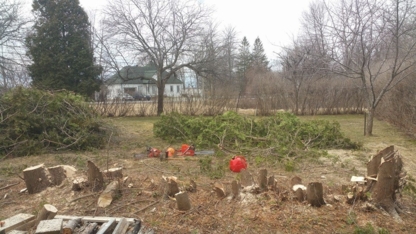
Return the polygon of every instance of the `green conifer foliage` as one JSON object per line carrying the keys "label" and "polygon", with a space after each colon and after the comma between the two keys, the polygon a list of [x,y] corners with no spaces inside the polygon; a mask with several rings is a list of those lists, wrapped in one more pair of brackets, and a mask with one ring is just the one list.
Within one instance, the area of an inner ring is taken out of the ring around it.
{"label": "green conifer foliage", "polygon": [[82,95],[91,97],[94,92],[99,90],[100,84],[98,77],[101,71],[101,67],[94,65],[94,61],[93,50],[91,44],[90,25],[87,14],[79,4],[79,0],[34,0],[32,5],[36,20],[31,34],[26,38],[26,42],[28,49],[27,53],[33,62],[28,68],[33,81],[32,84],[38,88],[49,90],[57,90],[64,89],[76,92]]}

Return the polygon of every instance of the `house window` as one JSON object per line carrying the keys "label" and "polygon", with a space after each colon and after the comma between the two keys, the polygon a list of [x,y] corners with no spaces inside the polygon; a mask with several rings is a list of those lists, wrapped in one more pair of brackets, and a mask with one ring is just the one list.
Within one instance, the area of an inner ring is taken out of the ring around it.
{"label": "house window", "polygon": [[180,87],[181,86],[177,85],[177,93],[181,92],[180,91]]}
{"label": "house window", "polygon": [[170,88],[170,92],[173,92],[173,85],[171,85]]}

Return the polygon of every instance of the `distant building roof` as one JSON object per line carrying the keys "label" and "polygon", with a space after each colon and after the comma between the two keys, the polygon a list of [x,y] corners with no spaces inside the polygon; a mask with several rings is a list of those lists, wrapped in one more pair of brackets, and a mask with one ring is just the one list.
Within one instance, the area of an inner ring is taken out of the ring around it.
{"label": "distant building roof", "polygon": [[[151,65],[148,65],[143,67],[135,66],[128,66],[124,67],[118,72],[113,75],[105,82],[107,85],[118,84],[156,84],[155,78],[154,80],[153,77],[156,73],[155,67]],[[167,81],[166,84],[182,84],[183,82],[172,75]]]}

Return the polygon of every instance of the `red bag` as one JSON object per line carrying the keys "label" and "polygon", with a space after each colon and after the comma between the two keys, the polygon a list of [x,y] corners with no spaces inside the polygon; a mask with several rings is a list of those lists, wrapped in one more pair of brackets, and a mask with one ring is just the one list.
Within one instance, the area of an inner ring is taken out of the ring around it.
{"label": "red bag", "polygon": [[239,172],[243,169],[247,169],[247,164],[246,159],[242,156],[234,156],[230,161],[230,170],[234,172]]}

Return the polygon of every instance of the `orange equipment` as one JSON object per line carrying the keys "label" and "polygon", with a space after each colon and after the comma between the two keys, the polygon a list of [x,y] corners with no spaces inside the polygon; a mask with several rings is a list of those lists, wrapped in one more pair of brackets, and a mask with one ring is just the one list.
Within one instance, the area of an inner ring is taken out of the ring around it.
{"label": "orange equipment", "polygon": [[194,156],[195,154],[195,146],[193,145],[182,144],[181,149],[178,150],[178,154],[176,155],[181,156]]}
{"label": "orange equipment", "polygon": [[247,169],[247,164],[246,159],[242,156],[234,156],[230,161],[230,170],[234,172],[239,172],[244,169]]}
{"label": "orange equipment", "polygon": [[175,149],[171,147],[169,147],[166,151],[166,155],[169,157],[173,157],[175,154]]}
{"label": "orange equipment", "polygon": [[156,148],[150,147],[147,148],[148,153],[148,157],[160,157],[160,155],[161,151]]}

